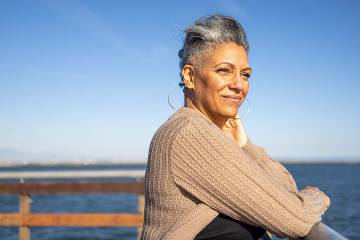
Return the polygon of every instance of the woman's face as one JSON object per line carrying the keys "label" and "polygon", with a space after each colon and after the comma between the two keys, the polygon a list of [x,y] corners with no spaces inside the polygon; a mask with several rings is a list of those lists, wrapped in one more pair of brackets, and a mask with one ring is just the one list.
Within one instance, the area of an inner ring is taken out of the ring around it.
{"label": "woman's face", "polygon": [[249,78],[251,74],[251,69],[249,66],[247,53],[244,47],[240,46],[233,42],[227,42],[218,45],[202,58],[201,66],[196,68],[188,64],[188,69],[184,66],[183,71],[183,75],[186,87],[192,89],[192,103],[202,112],[218,125],[223,124],[227,119],[235,117],[241,104],[247,95],[249,87]]}

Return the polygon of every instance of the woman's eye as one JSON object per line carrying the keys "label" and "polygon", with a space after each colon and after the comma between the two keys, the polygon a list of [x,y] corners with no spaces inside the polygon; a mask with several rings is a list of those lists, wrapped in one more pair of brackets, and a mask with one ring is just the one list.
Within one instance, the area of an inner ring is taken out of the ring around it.
{"label": "woman's eye", "polygon": [[216,70],[218,71],[216,72],[225,73],[229,73],[232,71],[230,69],[226,68],[221,68]]}
{"label": "woman's eye", "polygon": [[242,75],[245,79],[249,79],[250,78],[250,74],[248,73],[242,73]]}

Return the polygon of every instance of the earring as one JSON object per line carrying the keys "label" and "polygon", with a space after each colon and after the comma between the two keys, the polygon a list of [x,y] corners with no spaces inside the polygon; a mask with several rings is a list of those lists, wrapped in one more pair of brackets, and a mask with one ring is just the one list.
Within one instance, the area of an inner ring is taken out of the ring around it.
{"label": "earring", "polygon": [[[174,87],[184,86],[184,84],[182,83],[178,84],[180,83],[175,83],[177,84],[172,85],[169,92],[168,91],[168,96],[167,98],[169,106],[175,111],[179,109],[180,107],[173,107],[175,106],[171,103],[174,102],[171,100],[173,100],[171,96],[173,91],[175,90],[173,89],[178,89]],[[181,106],[181,103],[179,103],[175,105],[179,105]],[[183,99],[183,96],[182,97]]]}

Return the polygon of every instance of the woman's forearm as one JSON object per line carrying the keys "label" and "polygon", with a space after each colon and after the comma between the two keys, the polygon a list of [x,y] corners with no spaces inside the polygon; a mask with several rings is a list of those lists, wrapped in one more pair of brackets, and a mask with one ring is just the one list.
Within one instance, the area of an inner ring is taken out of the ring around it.
{"label": "woman's forearm", "polygon": [[284,166],[279,162],[273,159],[266,153],[265,149],[262,148],[253,144],[246,133],[238,112],[238,115],[233,119],[228,119],[225,123],[222,129],[225,133],[229,136],[246,152],[256,161],[267,171],[278,180],[287,186],[288,189],[294,192],[298,191],[297,185],[292,176]]}
{"label": "woman's forearm", "polygon": [[258,146],[252,143],[252,142],[249,137],[247,137],[247,141],[242,148],[248,155],[264,167],[266,171],[267,171],[273,176],[278,179],[289,188],[289,190],[296,192],[298,192],[298,188],[296,183],[293,177],[289,171],[278,161],[274,159],[269,155],[267,153],[264,148]]}
{"label": "woman's forearm", "polygon": [[179,133],[173,144],[172,157],[172,171],[175,183],[180,187],[210,207],[216,210],[241,221],[247,220],[280,236],[295,237],[305,236],[314,224],[321,220],[321,215],[327,207],[325,196],[314,190],[307,190],[305,194],[292,191],[277,182],[241,148],[223,134],[220,129],[213,128],[194,118]]}

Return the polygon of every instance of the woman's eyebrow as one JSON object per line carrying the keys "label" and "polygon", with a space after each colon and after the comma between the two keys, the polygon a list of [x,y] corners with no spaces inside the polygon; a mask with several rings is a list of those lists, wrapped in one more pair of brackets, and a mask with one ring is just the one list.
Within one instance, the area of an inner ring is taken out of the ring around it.
{"label": "woman's eyebrow", "polygon": [[250,70],[251,73],[252,71],[251,67],[247,67],[241,70],[242,71]]}
{"label": "woman's eyebrow", "polygon": [[[222,64],[228,64],[232,66],[232,67],[236,66],[232,63],[230,62],[222,62],[214,66],[216,67]],[[251,73],[252,71],[251,67],[246,67],[240,71],[250,70]]]}
{"label": "woman's eyebrow", "polygon": [[215,65],[215,67],[216,67],[223,64],[228,64],[232,66],[234,66],[234,64],[230,62],[222,62]]}

